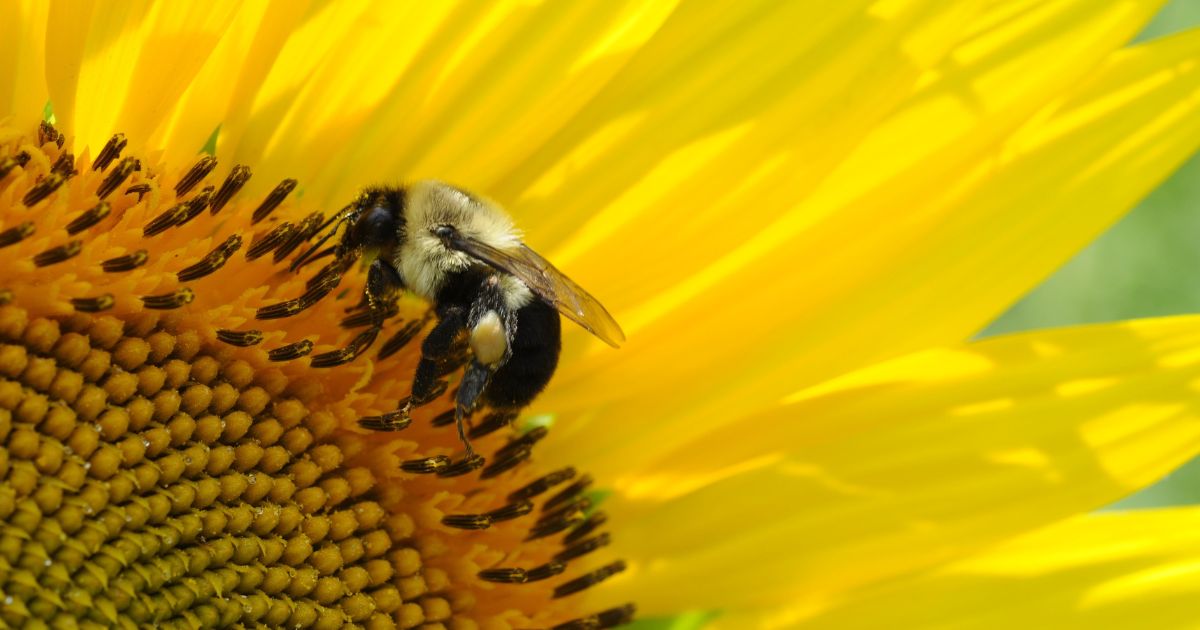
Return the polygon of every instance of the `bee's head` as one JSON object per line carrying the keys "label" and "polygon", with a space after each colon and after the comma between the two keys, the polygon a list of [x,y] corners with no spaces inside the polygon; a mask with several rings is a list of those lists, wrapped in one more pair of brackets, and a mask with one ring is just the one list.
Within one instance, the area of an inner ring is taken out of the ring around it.
{"label": "bee's head", "polygon": [[510,217],[496,203],[445,183],[427,180],[414,183],[408,190],[406,212],[407,220],[415,236],[421,231],[432,240],[443,241],[453,233],[458,233],[470,238],[482,241],[497,247],[503,247],[519,244],[520,238]]}

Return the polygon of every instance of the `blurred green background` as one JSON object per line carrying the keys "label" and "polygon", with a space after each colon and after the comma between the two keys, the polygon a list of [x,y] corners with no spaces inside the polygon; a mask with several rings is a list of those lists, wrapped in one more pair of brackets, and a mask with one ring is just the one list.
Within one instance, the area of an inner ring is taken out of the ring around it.
{"label": "blurred green background", "polygon": [[[1200,313],[1200,155],[1188,162],[1121,221],[993,323],[981,336],[1041,328],[1186,313]],[[1176,471],[1171,477],[1113,506],[1115,508],[1146,507],[1200,502],[1200,459]],[[1200,25],[1200,0],[1172,0],[1138,38],[1144,41]]]}
{"label": "blurred green background", "polygon": [[[1186,313],[1200,313],[1200,156],[1194,157],[1121,221],[994,322],[980,336],[987,336],[1033,329]],[[1193,503],[1200,503],[1200,459],[1186,466],[1158,484],[1114,505],[1113,509]],[[1200,0],[1172,0],[1138,38],[1142,41],[1200,26]],[[710,614],[698,613],[667,619],[643,619],[630,626],[639,630],[692,630],[703,627]]]}

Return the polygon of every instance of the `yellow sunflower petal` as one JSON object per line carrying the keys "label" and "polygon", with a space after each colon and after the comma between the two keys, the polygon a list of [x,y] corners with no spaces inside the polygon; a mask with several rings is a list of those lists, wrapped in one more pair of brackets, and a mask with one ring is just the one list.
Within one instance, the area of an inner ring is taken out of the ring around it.
{"label": "yellow sunflower petal", "polygon": [[216,45],[234,13],[233,2],[192,3],[108,2],[59,3],[51,5],[46,37],[46,67],[48,87],[60,124],[80,136],[79,146],[97,151],[117,128],[138,143],[144,142],[168,117],[175,103]]}
{"label": "yellow sunflower petal", "polygon": [[[1077,517],[1003,545],[984,554],[941,569],[929,576],[911,579],[858,596],[822,616],[804,621],[804,628],[954,628],[962,630],[1006,629],[1023,625],[1056,629],[1133,628],[1194,628],[1200,587],[1200,508],[1186,507]],[[716,627],[792,627],[796,620],[783,611],[773,615],[759,614],[751,625],[730,625],[735,619],[721,620]]]}
{"label": "yellow sunflower petal", "polygon": [[682,445],[650,472],[622,477],[607,509],[620,533],[621,553],[630,559],[631,575],[608,593],[637,590],[640,605],[650,612],[675,611],[701,601],[715,608],[735,608],[787,601],[817,609],[845,591],[963,557],[986,546],[1065,517],[1102,506],[1156,480],[1200,451],[1200,317],[1182,317],[1036,333],[990,340],[959,349],[930,351],[872,367],[804,393],[786,406]]}
{"label": "yellow sunflower petal", "polygon": [[[1092,79],[1008,140],[974,170],[940,187],[926,180],[920,186],[929,196],[925,205],[898,179],[838,211],[819,228],[801,233],[722,279],[720,284],[741,288],[738,294],[716,291],[694,297],[643,331],[616,357],[574,363],[544,403],[557,410],[605,407],[596,417],[624,418],[640,427],[648,417],[665,433],[692,435],[734,419],[750,405],[767,404],[805,385],[873,359],[967,337],[1146,192],[1200,144],[1200,67],[1200,31],[1116,54]],[[670,442],[652,440],[649,446],[629,442],[609,423],[584,442],[602,458],[628,466]],[[680,410],[677,399],[658,392],[688,391],[693,402]],[[743,365],[732,377],[725,365]]]}
{"label": "yellow sunflower petal", "polygon": [[28,128],[36,125],[47,99],[44,80],[45,66],[44,42],[47,7],[44,2],[33,0],[0,3],[0,58],[5,59],[8,71],[0,74],[0,112],[16,116],[13,125]]}

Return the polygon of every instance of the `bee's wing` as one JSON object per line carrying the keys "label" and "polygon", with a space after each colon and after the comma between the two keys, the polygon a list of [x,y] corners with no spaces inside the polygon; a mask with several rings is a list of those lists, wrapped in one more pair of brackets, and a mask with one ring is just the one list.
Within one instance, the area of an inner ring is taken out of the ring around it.
{"label": "bee's wing", "polygon": [[610,345],[617,348],[626,338],[619,325],[599,301],[534,251],[523,244],[511,250],[502,250],[455,232],[447,241],[449,246],[472,256],[499,270],[518,278],[534,293],[553,306],[562,314]]}

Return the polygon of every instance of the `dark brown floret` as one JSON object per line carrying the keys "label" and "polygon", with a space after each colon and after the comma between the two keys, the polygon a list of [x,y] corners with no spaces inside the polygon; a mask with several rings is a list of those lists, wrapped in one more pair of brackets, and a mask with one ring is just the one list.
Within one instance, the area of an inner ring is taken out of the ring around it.
{"label": "dark brown floret", "polygon": [[224,207],[241,189],[250,179],[252,174],[250,168],[244,165],[238,165],[233,168],[220,188],[213,197],[210,206],[210,210],[211,214],[215,215],[221,211]]}
{"label": "dark brown floret", "polygon": [[212,156],[204,156],[178,181],[175,187],[176,195],[181,197],[185,195],[205,178],[210,173],[214,170],[217,164],[217,159]]}
{"label": "dark brown floret", "polygon": [[110,273],[114,273],[128,271],[132,270],[144,264],[148,259],[148,254],[147,250],[141,249],[129,254],[105,260],[101,264],[104,271]]}
{"label": "dark brown floret", "polygon": [[289,361],[306,356],[313,350],[314,344],[309,339],[304,339],[293,343],[273,349],[268,352],[268,358],[272,361]]}
{"label": "dark brown floret", "polygon": [[111,214],[111,206],[108,202],[102,201],[96,205],[80,214],[67,225],[66,230],[69,235],[74,235],[96,225]]}
{"label": "dark brown floret", "polygon": [[141,300],[146,308],[155,309],[174,309],[191,303],[194,299],[194,293],[189,287],[185,287],[176,291],[166,294],[150,296],[142,296]]}
{"label": "dark brown floret", "polygon": [[254,260],[270,252],[290,238],[295,229],[291,223],[285,221],[278,225],[265,235],[259,239],[255,240],[248,249],[246,255],[247,260]]}
{"label": "dark brown floret", "polygon": [[263,333],[259,330],[237,331],[233,330],[219,329],[216,334],[218,340],[231,345],[239,347],[247,347],[256,345],[262,341],[263,337]]}
{"label": "dark brown floret", "polygon": [[127,139],[125,134],[118,133],[112,136],[95,158],[92,167],[94,171],[102,171],[107,168],[110,163],[117,158],[127,145]]}
{"label": "dark brown floret", "polygon": [[92,298],[72,298],[71,303],[77,311],[89,313],[95,313],[110,309],[115,303],[115,299],[113,295],[108,293]]}
{"label": "dark brown floret", "polygon": [[568,596],[591,587],[626,569],[626,562],[618,560],[592,572],[559,585],[554,590],[554,597],[559,598]]}
{"label": "dark brown floret", "polygon": [[[141,166],[139,159],[127,157],[120,161],[114,169],[106,175],[97,189],[96,194],[100,199],[104,199],[114,191],[134,172],[140,170]],[[135,187],[130,187],[125,193],[136,192],[140,195],[150,191],[149,184],[140,184],[145,188],[134,191]]]}
{"label": "dark brown floret", "polygon": [[50,248],[34,256],[34,264],[39,267],[43,267],[63,262],[79,254],[82,250],[82,241],[78,240],[72,240],[62,245]]}
{"label": "dark brown floret", "polygon": [[251,225],[256,224],[266,218],[281,204],[297,185],[297,180],[293,179],[285,179],[272,190],[260,205],[252,214]]}
{"label": "dark brown floret", "polygon": [[180,282],[192,281],[208,275],[220,269],[241,246],[242,238],[238,233],[230,236],[198,262],[178,272],[177,276]]}
{"label": "dark brown floret", "polygon": [[35,231],[35,226],[33,222],[25,221],[13,227],[0,232],[0,248],[9,246],[17,243],[32,235]]}

